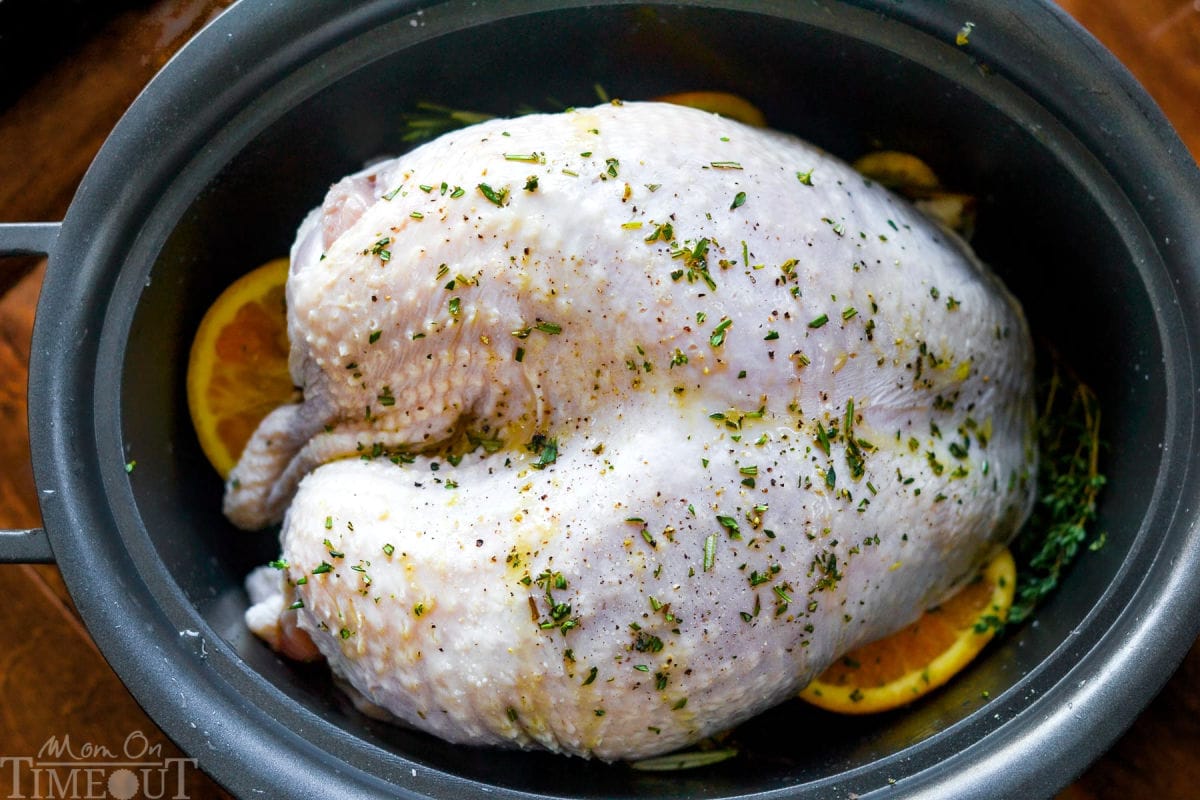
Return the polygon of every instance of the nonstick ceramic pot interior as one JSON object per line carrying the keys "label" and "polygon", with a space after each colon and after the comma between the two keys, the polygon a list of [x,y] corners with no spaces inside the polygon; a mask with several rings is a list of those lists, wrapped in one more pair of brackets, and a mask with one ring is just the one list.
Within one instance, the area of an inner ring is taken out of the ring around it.
{"label": "nonstick ceramic pot interior", "polygon": [[[242,0],[169,64],[106,145],[64,224],[38,315],[31,394],[35,463],[47,529],[80,609],[106,655],[155,719],[220,781],[241,795],[318,796],[521,794],[573,797],[887,796],[934,791],[962,797],[1052,793],[1116,737],[1166,678],[1197,631],[1196,599],[1195,478],[1187,457],[1195,420],[1195,371],[1197,234],[1182,223],[1198,211],[1196,171],[1159,115],[1112,59],[1060,15],[1038,4],[930,3],[815,3],[587,4],[570,2],[305,4],[287,8]],[[285,663],[246,631],[244,574],[277,555],[274,531],[251,535],[232,528],[220,514],[222,486],[198,447],[186,410],[184,374],[190,340],[206,307],[238,274],[287,251],[298,223],[334,180],[373,159],[401,152],[404,114],[424,101],[497,114],[595,103],[598,85],[612,97],[643,100],[667,92],[712,88],[738,92],[762,108],[770,122],[848,158],[880,147],[914,152],[930,162],[948,185],[980,197],[975,245],[1023,301],[1032,326],[1097,390],[1103,407],[1107,485],[1097,528],[1107,532],[1107,546],[1083,556],[1033,622],[1012,633],[945,690],[903,711],[861,719],[839,718],[792,702],[735,731],[740,757],[712,768],[666,776],[542,754],[474,750],[370,720],[352,709],[322,668]],[[965,46],[954,38],[967,20],[976,23]]]}

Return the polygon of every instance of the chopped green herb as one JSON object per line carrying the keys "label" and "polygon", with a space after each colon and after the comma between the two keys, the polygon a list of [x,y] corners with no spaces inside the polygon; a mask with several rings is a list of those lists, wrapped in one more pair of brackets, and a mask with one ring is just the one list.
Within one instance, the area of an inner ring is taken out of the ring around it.
{"label": "chopped green herb", "polygon": [[391,256],[391,252],[385,248],[389,245],[391,241],[390,237],[383,237],[374,243],[369,252],[373,255],[378,256],[381,262],[386,262],[390,260]]}
{"label": "chopped green herb", "polygon": [[489,185],[485,183],[480,183],[476,187],[486,199],[497,206],[503,206],[508,196],[508,188],[502,188],[499,191],[495,190]]}
{"label": "chopped green herb", "polygon": [[715,558],[717,541],[717,534],[713,533],[708,535],[705,540],[703,555],[703,571],[707,572],[712,570],[715,562]]}
{"label": "chopped green herb", "polygon": [[732,517],[724,515],[718,515],[716,518],[718,522],[729,534],[733,538],[740,538],[740,529],[737,520]]}
{"label": "chopped green herb", "polygon": [[648,243],[661,240],[670,243],[674,238],[674,233],[672,223],[657,224],[654,231],[644,238],[644,241]]}
{"label": "chopped green herb", "polygon": [[710,345],[715,348],[722,346],[725,340],[725,333],[729,327],[733,324],[731,319],[725,318],[715,327],[710,337]]}
{"label": "chopped green herb", "polygon": [[534,469],[542,469],[556,462],[558,453],[558,447],[556,439],[545,439],[543,436],[538,457],[531,465]]}

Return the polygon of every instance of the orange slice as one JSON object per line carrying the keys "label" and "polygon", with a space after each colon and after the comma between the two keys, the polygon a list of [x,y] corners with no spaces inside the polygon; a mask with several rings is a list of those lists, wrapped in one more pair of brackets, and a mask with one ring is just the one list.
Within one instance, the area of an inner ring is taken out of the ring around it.
{"label": "orange slice", "polygon": [[1004,621],[1012,604],[1015,586],[1015,565],[1010,552],[1005,548],[986,565],[979,577],[941,605],[926,612],[914,623],[892,635],[847,653],[801,691],[800,698],[829,711],[851,714],[865,714],[891,710],[911,702],[944,684],[967,665],[993,637],[998,624]]}
{"label": "orange slice", "polygon": [[977,200],[973,195],[943,190],[938,177],[928,164],[913,154],[895,151],[878,151],[865,154],[856,160],[853,165],[854,169],[866,177],[907,196],[919,210],[943,225],[969,238],[974,229]]}
{"label": "orange slice", "polygon": [[206,313],[193,340],[187,372],[187,389],[189,408],[196,433],[205,455],[224,479],[230,473],[255,428],[270,411],[293,399],[296,392],[288,370],[288,343],[284,289],[289,266],[287,258],[270,261],[237,280],[220,295]]}
{"label": "orange slice", "polygon": [[696,108],[715,113],[757,127],[765,127],[766,121],[762,111],[739,95],[716,91],[693,91],[669,94],[654,98],[658,101]]}
{"label": "orange slice", "polygon": [[853,165],[854,169],[863,175],[890,188],[901,189],[934,190],[939,189],[940,181],[930,166],[916,156],[908,153],[893,151],[878,151],[865,154],[857,159]]}

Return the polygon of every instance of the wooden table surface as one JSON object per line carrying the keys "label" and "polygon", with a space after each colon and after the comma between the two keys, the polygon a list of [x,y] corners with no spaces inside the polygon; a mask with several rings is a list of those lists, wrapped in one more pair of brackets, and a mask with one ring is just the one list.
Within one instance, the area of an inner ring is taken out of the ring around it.
{"label": "wooden table surface", "polygon": [[[84,171],[123,110],[172,53],[232,0],[146,0],[122,4],[127,10],[99,18],[49,59],[45,52],[33,81],[5,85],[12,98],[0,94],[0,221],[60,220]],[[16,790],[6,757],[34,756],[51,737],[105,745],[116,751],[133,734],[137,746],[162,746],[161,758],[181,755],[140,709],[100,655],[75,611],[60,575],[53,566],[0,565],[0,580],[7,598],[0,611],[0,775],[0,795]],[[1060,0],[1062,6],[1118,56],[1150,92],[1176,127],[1194,157],[1200,156],[1200,0]],[[1062,794],[1065,798],[1191,798],[1200,796],[1200,642],[1157,699],[1143,712],[1127,735]],[[32,321],[44,265],[32,260],[0,260],[0,421],[6,433],[0,441],[0,463],[8,465],[0,480],[0,527],[34,527],[40,523],[29,457],[25,394]],[[196,799],[228,796],[200,772],[187,770],[185,795]],[[28,771],[20,777],[21,789],[32,797],[38,789]],[[10,31],[0,28],[0,47],[12,46]]]}

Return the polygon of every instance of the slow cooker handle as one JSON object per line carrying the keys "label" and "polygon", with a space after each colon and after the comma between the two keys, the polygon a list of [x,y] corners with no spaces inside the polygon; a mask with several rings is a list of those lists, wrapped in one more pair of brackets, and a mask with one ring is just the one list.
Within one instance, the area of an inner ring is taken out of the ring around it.
{"label": "slow cooker handle", "polygon": [[61,222],[41,222],[39,223],[0,223],[0,257],[50,255],[57,240],[61,226]]}
{"label": "slow cooker handle", "polygon": [[[42,223],[0,223],[0,257],[50,255],[57,240],[62,224],[57,222]],[[54,558],[49,539],[42,528],[0,531],[0,563],[52,563]]]}
{"label": "slow cooker handle", "polygon": [[49,540],[44,530],[40,528],[32,529],[14,529],[0,530],[0,563],[10,563],[43,564],[54,563],[55,559]]}

